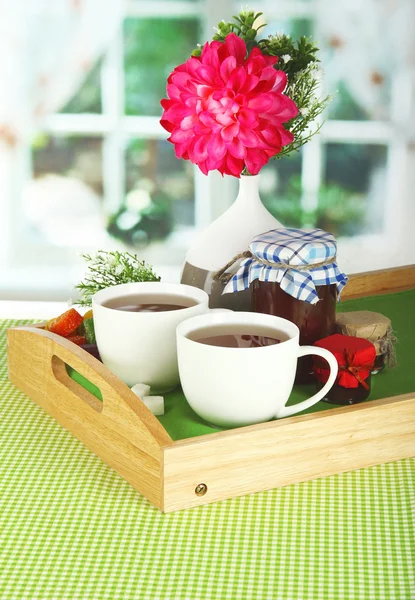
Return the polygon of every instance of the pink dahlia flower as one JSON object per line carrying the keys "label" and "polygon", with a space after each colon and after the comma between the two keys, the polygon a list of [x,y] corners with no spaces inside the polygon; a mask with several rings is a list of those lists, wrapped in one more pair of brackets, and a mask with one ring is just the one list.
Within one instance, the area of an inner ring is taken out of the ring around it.
{"label": "pink dahlia flower", "polygon": [[284,128],[283,124],[297,115],[298,110],[294,102],[283,93],[287,82],[285,72],[273,68],[278,58],[262,54],[258,47],[254,47],[247,58],[246,42],[231,32],[224,43],[217,41],[206,43],[200,57],[191,57],[184,64],[177,66],[168,78],[167,91],[168,98],[160,101],[164,110],[160,123],[171,135],[167,140],[174,144],[176,156],[196,163],[204,174],[217,169],[222,173],[239,177],[245,166],[250,174],[257,174],[270,158],[280,152],[283,146],[293,142],[293,135]]}

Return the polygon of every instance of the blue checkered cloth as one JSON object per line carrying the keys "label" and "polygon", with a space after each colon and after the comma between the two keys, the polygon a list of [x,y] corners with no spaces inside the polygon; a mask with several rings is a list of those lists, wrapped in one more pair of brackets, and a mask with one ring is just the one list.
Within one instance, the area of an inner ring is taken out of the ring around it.
{"label": "blue checkered cloth", "polygon": [[[295,298],[314,304],[319,301],[316,286],[336,284],[338,298],[348,279],[346,275],[340,271],[335,261],[325,265],[320,264],[336,258],[337,246],[334,236],[320,229],[298,229],[288,228],[272,230],[259,235],[254,238],[249,247],[253,256],[242,261],[237,272],[226,285],[223,293],[239,292],[247,289],[254,280],[269,282],[277,282],[283,290]],[[295,267],[311,266],[309,270],[299,270]]]}

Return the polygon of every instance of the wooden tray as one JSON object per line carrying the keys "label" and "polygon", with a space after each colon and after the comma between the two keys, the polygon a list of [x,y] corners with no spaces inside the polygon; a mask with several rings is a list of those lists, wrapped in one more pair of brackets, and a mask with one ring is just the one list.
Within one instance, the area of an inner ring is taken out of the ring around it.
{"label": "wooden tray", "polygon": [[[37,326],[11,328],[7,333],[9,379],[163,512],[169,512],[382,463],[415,456],[415,392],[373,401],[349,407],[343,407],[177,441],[173,441],[161,424],[127,386],[96,359],[72,343]],[[343,293],[344,299],[396,292],[415,288],[415,266],[357,275],[351,278]],[[103,398],[102,402],[68,376],[67,364],[99,388]]]}

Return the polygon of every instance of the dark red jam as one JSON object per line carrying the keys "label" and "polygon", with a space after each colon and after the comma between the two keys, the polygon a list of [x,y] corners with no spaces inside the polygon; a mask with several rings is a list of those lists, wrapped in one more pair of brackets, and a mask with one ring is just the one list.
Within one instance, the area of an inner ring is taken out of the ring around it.
{"label": "dark red jam", "polygon": [[[316,341],[331,335],[335,330],[335,324],[337,293],[335,284],[315,287],[320,301],[313,305],[295,298],[283,291],[278,283],[255,280],[251,283],[252,305],[252,311],[269,314],[284,318],[296,324],[300,331],[300,345],[313,345]],[[312,369],[313,359],[311,355],[299,358],[297,368],[296,383],[306,383],[313,380],[313,373]]]}
{"label": "dark red jam", "polygon": [[[333,404],[342,405],[350,405],[362,402],[369,397],[371,389],[371,374],[365,379],[365,383],[369,386],[367,390],[360,382],[357,388],[348,388],[335,384],[327,394],[323,400]],[[318,392],[326,384],[316,381],[316,386]]]}

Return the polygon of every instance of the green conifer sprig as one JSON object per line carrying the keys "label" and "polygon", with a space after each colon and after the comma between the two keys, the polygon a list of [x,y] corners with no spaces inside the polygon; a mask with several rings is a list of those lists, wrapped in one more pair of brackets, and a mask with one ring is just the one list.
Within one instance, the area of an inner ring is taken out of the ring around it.
{"label": "green conifer sprig", "polygon": [[152,281],[160,281],[160,278],[153,272],[153,267],[138,259],[138,257],[128,252],[110,251],[99,250],[95,255],[83,254],[82,256],[85,260],[87,264],[88,270],[84,280],[74,287],[81,292],[81,298],[73,303],[83,306],[88,307],[92,305],[92,296],[102,289],[125,283]]}

